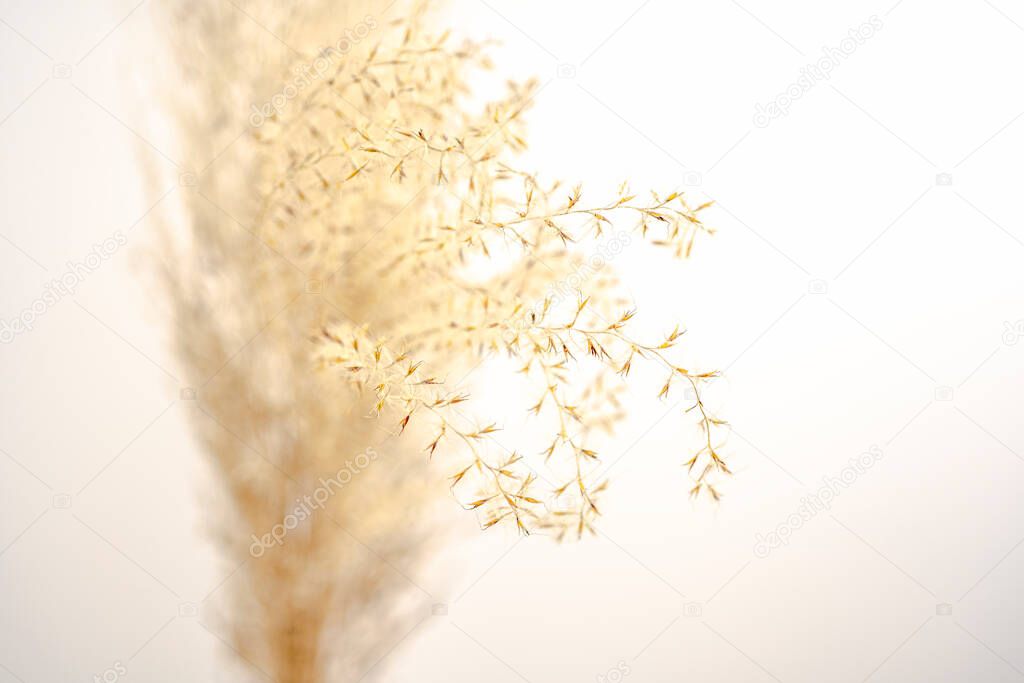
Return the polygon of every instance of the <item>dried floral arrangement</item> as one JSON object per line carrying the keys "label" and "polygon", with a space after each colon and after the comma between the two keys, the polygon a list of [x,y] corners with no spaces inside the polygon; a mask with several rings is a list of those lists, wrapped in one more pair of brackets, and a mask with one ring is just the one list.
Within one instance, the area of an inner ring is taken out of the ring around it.
{"label": "dried floral arrangement", "polygon": [[[714,374],[686,369],[673,358],[682,335],[678,327],[657,340],[634,338],[631,309],[610,266],[586,250],[626,242],[635,234],[683,259],[707,228],[701,218],[707,204],[691,205],[679,191],[636,196],[626,186],[596,203],[579,187],[565,188],[517,166],[526,144],[523,116],[537,90],[536,83],[510,84],[506,97],[485,106],[474,106],[468,78],[488,64],[485,49],[430,30],[425,5],[410,9],[382,0],[310,0],[286,10],[271,0],[188,5],[175,16],[176,53],[188,87],[174,90],[169,102],[187,159],[196,159],[196,187],[181,193],[187,234],[170,236],[163,251],[178,356],[196,395],[195,432],[223,484],[228,511],[219,538],[235,571],[219,591],[232,597],[226,643],[245,660],[278,681],[338,680],[365,673],[407,628],[411,610],[399,608],[411,585],[402,570],[417,564],[436,529],[429,512],[448,482],[455,498],[488,528],[504,522],[523,533],[538,531],[560,538],[583,536],[597,515],[604,482],[593,481],[599,457],[592,440],[626,415],[620,396],[633,367],[645,362],[665,373],[661,397],[684,391],[703,433],[703,449],[680,456],[694,478],[690,493],[718,499],[717,477],[730,472],[718,451],[723,423],[707,410],[701,391]],[[501,414],[480,422],[468,415],[479,407],[462,379],[494,357],[512,362],[533,391],[518,413],[534,415],[538,431],[551,430],[542,452],[506,450]],[[279,526],[300,499],[370,446],[387,455],[359,472],[284,538],[255,555],[249,541]]]}
{"label": "dried floral arrangement", "polygon": [[[507,96],[474,112],[464,102],[469,72],[489,65],[481,46],[469,43],[451,47],[448,33],[432,34],[422,25],[422,10],[392,24],[367,53],[349,56],[261,134],[280,176],[264,190],[263,234],[289,253],[346,270],[358,257],[379,267],[366,273],[386,296],[402,293],[396,319],[380,323],[339,316],[321,329],[317,357],[321,367],[375,399],[373,412],[405,431],[428,432],[425,450],[456,464],[451,486],[466,509],[481,511],[484,529],[507,520],[524,533],[542,527],[560,537],[583,534],[599,510],[596,499],[605,484],[587,480],[599,456],[585,443],[588,431],[609,427],[623,412],[600,410],[600,404],[613,398],[614,382],[626,380],[635,361],[648,361],[664,369],[663,398],[680,382],[690,389],[706,443],[684,459],[694,478],[691,494],[720,498],[714,476],[730,472],[716,448],[716,431],[725,423],[707,412],[700,389],[715,373],[690,371],[669,357],[682,334],[677,326],[663,338],[642,342],[629,332],[634,310],[615,309],[615,281],[607,274],[581,282],[571,303],[549,293],[581,268],[581,247],[626,224],[650,242],[686,258],[700,233],[710,232],[699,216],[711,203],[692,206],[680,191],[641,198],[623,184],[614,197],[588,204],[580,186],[564,189],[516,166],[516,155],[526,147],[522,118],[536,91],[536,83],[510,84]],[[480,424],[464,415],[461,404],[471,400],[464,388],[446,378],[456,366],[471,366],[492,353],[505,354],[520,363],[519,371],[535,381],[537,398],[530,411],[557,415],[558,427],[544,453],[545,464],[562,463],[563,478],[543,489],[536,469],[516,451],[486,455],[484,445],[499,428],[497,421]],[[325,234],[320,225],[368,214],[389,216],[384,223],[354,219]],[[597,362],[596,372],[579,368],[581,355]],[[473,277],[484,262],[487,275]],[[295,226],[312,226],[313,234]]]}

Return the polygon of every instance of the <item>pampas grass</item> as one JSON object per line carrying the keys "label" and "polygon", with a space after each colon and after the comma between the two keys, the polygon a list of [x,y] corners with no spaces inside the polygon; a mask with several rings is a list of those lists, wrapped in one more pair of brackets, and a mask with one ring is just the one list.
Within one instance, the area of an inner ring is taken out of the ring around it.
{"label": "pampas grass", "polygon": [[[611,266],[586,259],[586,244],[631,234],[684,258],[707,229],[701,217],[708,204],[691,204],[678,190],[636,195],[624,183],[613,196],[593,198],[516,165],[527,140],[523,118],[536,92],[536,83],[510,84],[506,97],[480,108],[472,103],[466,77],[488,64],[486,50],[434,29],[426,7],[313,0],[288,11],[262,0],[239,5],[198,3],[175,18],[176,54],[186,73],[185,88],[169,94],[183,146],[192,159],[209,159],[185,201],[187,234],[176,233],[166,242],[166,283],[173,306],[178,354],[197,392],[196,432],[224,487],[228,509],[221,529],[224,551],[239,571],[230,610],[230,644],[242,658],[278,681],[356,680],[396,638],[410,614],[395,607],[410,588],[399,567],[413,567],[431,537],[430,502],[447,491],[430,483],[430,472],[446,473],[454,498],[487,528],[506,523],[524,534],[539,530],[559,538],[583,536],[597,515],[605,482],[593,480],[600,456],[589,442],[594,431],[611,430],[627,411],[617,397],[634,364],[647,362],[665,373],[661,397],[687,390],[705,441],[701,450],[681,456],[694,478],[690,492],[719,498],[715,476],[728,473],[715,433],[724,423],[707,412],[699,390],[714,374],[686,369],[673,355],[682,336],[679,326],[657,340],[636,339]],[[535,390],[524,406],[477,406],[463,379],[494,354],[510,358]],[[504,414],[529,412],[553,425],[543,453],[522,454],[514,439],[497,440]],[[325,479],[344,471],[328,495],[321,494]],[[468,415],[483,411],[494,415],[483,422]]]}

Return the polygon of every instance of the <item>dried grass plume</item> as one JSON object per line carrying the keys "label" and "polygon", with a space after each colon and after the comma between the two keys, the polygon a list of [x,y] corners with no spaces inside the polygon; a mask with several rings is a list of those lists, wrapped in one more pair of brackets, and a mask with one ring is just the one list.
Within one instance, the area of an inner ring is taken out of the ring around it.
{"label": "dried grass plume", "polygon": [[[410,588],[401,568],[415,565],[429,537],[431,502],[446,486],[431,483],[432,472],[444,473],[455,499],[487,528],[504,523],[523,533],[538,531],[560,538],[583,536],[601,510],[594,433],[612,428],[628,412],[618,397],[634,366],[646,362],[663,374],[660,397],[685,391],[704,438],[700,450],[679,454],[691,473],[690,494],[720,498],[717,477],[730,473],[718,449],[723,422],[707,411],[701,391],[714,373],[685,368],[675,355],[684,332],[670,320],[661,338],[638,339],[611,264],[588,257],[588,247],[639,237],[684,259],[708,228],[701,217],[710,204],[692,202],[677,189],[635,194],[625,183],[608,197],[592,197],[581,187],[566,187],[518,164],[527,139],[523,118],[537,91],[537,83],[510,84],[504,98],[478,107],[467,82],[475,70],[489,67],[484,45],[457,41],[434,24],[427,6],[312,0],[287,11],[266,0],[244,3],[195,3],[175,17],[176,54],[188,78],[170,97],[183,148],[195,163],[196,187],[185,195],[186,234],[177,233],[166,243],[167,284],[174,310],[178,353],[197,392],[196,431],[225,488],[231,515],[222,527],[225,550],[242,577],[234,586],[228,641],[242,658],[280,682],[357,679],[395,638],[408,614],[396,606]],[[510,360],[533,388],[523,406],[477,404],[464,378],[495,356]],[[381,457],[358,471],[278,543],[254,557],[252,541],[276,527],[319,485],[368,448]],[[532,413],[546,435],[542,452],[530,451],[500,429],[508,411]]]}

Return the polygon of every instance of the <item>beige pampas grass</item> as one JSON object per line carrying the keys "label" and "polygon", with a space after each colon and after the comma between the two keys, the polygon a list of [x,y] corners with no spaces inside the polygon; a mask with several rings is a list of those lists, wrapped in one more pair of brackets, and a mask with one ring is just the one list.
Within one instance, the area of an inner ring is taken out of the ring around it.
{"label": "beige pampas grass", "polygon": [[[193,5],[177,19],[178,54],[190,77],[172,99],[188,156],[211,159],[186,203],[188,236],[168,244],[167,282],[175,310],[178,351],[198,392],[197,432],[223,480],[232,515],[224,527],[224,548],[245,576],[233,598],[230,641],[241,657],[279,681],[354,680],[373,663],[379,643],[389,643],[405,616],[393,607],[408,585],[397,568],[413,564],[427,541],[429,501],[445,487],[431,485],[426,471],[446,472],[455,498],[487,528],[505,522],[524,533],[539,530],[561,537],[583,535],[598,513],[603,481],[593,481],[598,456],[589,440],[596,430],[610,430],[625,412],[617,394],[635,363],[648,362],[665,373],[661,396],[687,390],[706,439],[702,450],[682,456],[695,478],[691,493],[720,497],[713,477],[728,473],[714,434],[723,423],[707,412],[699,390],[714,374],[685,369],[672,355],[683,334],[678,327],[654,341],[635,338],[609,264],[588,258],[585,245],[639,237],[686,257],[706,228],[700,217],[708,204],[693,205],[678,191],[637,196],[624,184],[613,196],[591,199],[580,187],[564,188],[516,165],[526,144],[522,118],[536,91],[536,84],[511,84],[505,98],[480,108],[470,98],[467,76],[488,63],[484,51],[432,28],[425,8],[314,0],[287,11],[262,1]],[[495,354],[511,359],[534,388],[532,400],[521,407],[477,406],[462,379]],[[508,410],[538,415],[538,429],[551,430],[542,453],[527,453],[500,429]]]}
{"label": "beige pampas grass", "polygon": [[[338,315],[333,300],[345,300],[351,315],[371,316],[384,312],[370,304],[372,284],[358,273],[338,272],[334,254],[295,254],[295,236],[319,234],[340,246],[345,228],[296,219],[292,236],[284,239],[261,222],[262,190],[277,178],[280,149],[257,142],[250,119],[253,104],[269,101],[297,75],[287,67],[299,59],[286,45],[332,45],[376,9],[375,3],[346,3],[347,11],[320,1],[307,3],[302,11],[281,9],[271,2],[248,2],[242,10],[225,3],[192,3],[176,17],[177,54],[188,75],[182,88],[169,94],[185,152],[196,163],[197,187],[184,195],[188,233],[169,242],[166,275],[175,317],[178,353],[197,392],[196,431],[223,484],[228,510],[218,501],[210,512],[226,515],[220,536],[232,566],[241,567],[225,589],[231,592],[228,625],[210,624],[249,663],[281,683],[354,679],[368,669],[403,632],[410,614],[396,610],[397,601],[415,589],[402,574],[414,563],[431,535],[423,525],[433,487],[424,485],[424,460],[401,453],[385,431],[364,418],[367,403],[332,379],[312,370],[310,333]],[[384,209],[368,203],[361,220],[372,220]]]}

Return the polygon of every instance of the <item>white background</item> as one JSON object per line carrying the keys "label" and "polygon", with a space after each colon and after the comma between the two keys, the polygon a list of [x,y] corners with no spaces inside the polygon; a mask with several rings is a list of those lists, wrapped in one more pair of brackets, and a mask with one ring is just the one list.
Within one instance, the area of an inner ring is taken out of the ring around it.
{"label": "white background", "polygon": [[[637,242],[617,261],[651,330],[686,324],[688,363],[727,371],[714,396],[735,428],[727,449],[737,473],[719,507],[687,502],[682,443],[693,439],[693,424],[674,403],[656,403],[657,380],[633,389],[633,417],[605,453],[613,483],[598,538],[570,547],[475,529],[474,520],[453,516],[459,543],[409,574],[424,591],[423,621],[399,643],[381,643],[381,661],[366,680],[593,681],[622,665],[634,681],[1009,681],[1024,678],[1024,618],[1018,580],[1024,570],[1020,401],[1024,352],[1015,332],[1024,316],[1022,176],[1024,9],[1008,0],[880,3],[510,2],[462,0],[449,11],[460,33],[502,38],[494,58],[503,74],[540,77],[528,163],[554,174],[602,187],[628,176],[636,189],[671,190],[686,182],[719,202],[707,218],[720,232],[699,244],[693,260],[681,264]],[[46,283],[119,229],[130,242],[37,320],[34,329],[1,346],[3,427],[0,433],[0,681],[87,681],[121,661],[130,681],[262,680],[260,673],[235,663],[203,608],[233,578],[206,537],[206,514],[219,500],[190,439],[158,289],[150,276],[154,200],[139,177],[141,149],[173,168],[174,151],[150,149],[161,128],[155,106],[132,97],[160,69],[156,2],[0,3],[2,221],[0,225],[0,318],[11,319],[40,296]],[[831,476],[874,445],[883,457],[765,559],[754,555],[755,536],[773,531]],[[873,14],[883,26],[765,128],[754,126],[755,104],[769,102]],[[434,603],[446,605],[447,615],[429,616]]]}

